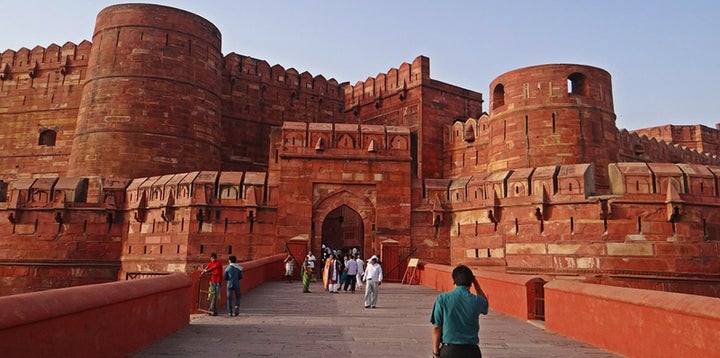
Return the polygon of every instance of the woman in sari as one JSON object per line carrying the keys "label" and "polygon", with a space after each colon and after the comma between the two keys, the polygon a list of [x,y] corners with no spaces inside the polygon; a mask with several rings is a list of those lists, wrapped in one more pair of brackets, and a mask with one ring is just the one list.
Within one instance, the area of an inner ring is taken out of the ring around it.
{"label": "woman in sari", "polygon": [[309,287],[312,277],[312,269],[310,265],[309,256],[306,255],[304,261],[302,265],[302,279],[303,293],[309,293]]}

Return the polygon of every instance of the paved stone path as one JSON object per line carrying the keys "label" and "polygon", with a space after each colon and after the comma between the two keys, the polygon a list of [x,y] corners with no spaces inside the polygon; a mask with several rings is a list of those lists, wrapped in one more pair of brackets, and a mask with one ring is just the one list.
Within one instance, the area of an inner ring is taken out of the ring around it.
{"label": "paved stone path", "polygon": [[[273,282],[262,285],[242,297],[239,317],[195,315],[189,326],[138,353],[133,357],[296,357],[328,357],[337,358],[349,356],[366,357],[431,357],[431,328],[429,316],[437,292],[427,287],[386,283],[381,286],[377,309],[364,309],[361,292],[332,294],[322,290],[321,283],[312,283],[311,292],[303,295],[300,283]],[[612,353],[557,335],[542,328],[492,310],[488,315],[480,318],[480,345],[484,358],[501,357],[620,357]]]}

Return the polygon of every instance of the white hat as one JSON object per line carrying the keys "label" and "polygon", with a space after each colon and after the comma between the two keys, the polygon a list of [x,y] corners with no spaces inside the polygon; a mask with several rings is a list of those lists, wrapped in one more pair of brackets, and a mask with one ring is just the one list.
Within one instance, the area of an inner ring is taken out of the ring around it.
{"label": "white hat", "polygon": [[379,258],[375,255],[372,256],[372,257],[367,260],[368,261],[370,261],[374,259],[379,261]]}

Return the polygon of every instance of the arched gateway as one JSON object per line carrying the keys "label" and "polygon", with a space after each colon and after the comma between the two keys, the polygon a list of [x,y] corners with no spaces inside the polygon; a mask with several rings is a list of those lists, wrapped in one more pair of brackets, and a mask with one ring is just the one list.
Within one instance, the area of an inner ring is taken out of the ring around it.
{"label": "arched gateway", "polygon": [[376,252],[373,227],[375,215],[375,209],[373,204],[365,198],[361,198],[347,191],[342,191],[317,203],[313,211],[313,230],[310,244],[313,252],[319,253],[323,243],[334,249],[345,249],[358,248],[363,256],[372,254]]}
{"label": "arched gateway", "polygon": [[333,249],[341,249],[345,252],[353,248],[363,249],[364,245],[364,238],[363,221],[359,214],[354,210],[345,205],[342,205],[328,214],[322,224],[322,233],[321,242]]}

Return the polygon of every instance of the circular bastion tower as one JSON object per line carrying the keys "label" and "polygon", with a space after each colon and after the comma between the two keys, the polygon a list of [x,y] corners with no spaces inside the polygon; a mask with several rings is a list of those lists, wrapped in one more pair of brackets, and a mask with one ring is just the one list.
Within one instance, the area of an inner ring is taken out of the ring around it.
{"label": "circular bastion tower", "polygon": [[220,89],[222,61],[220,32],[212,23],[192,13],[169,7],[146,4],[123,4],[105,8],[98,14],[85,84],[83,90],[68,168],[68,176],[82,176],[93,175],[130,178],[199,170],[217,170],[220,166],[220,142],[221,104]]}
{"label": "circular bastion tower", "polygon": [[502,74],[490,83],[490,124],[491,134],[489,167],[491,171],[530,167],[587,163],[595,163],[596,187],[599,194],[609,191],[608,164],[617,161],[618,153],[617,137],[618,133],[615,123],[610,73],[595,67],[572,64],[548,64],[518,69]]}

